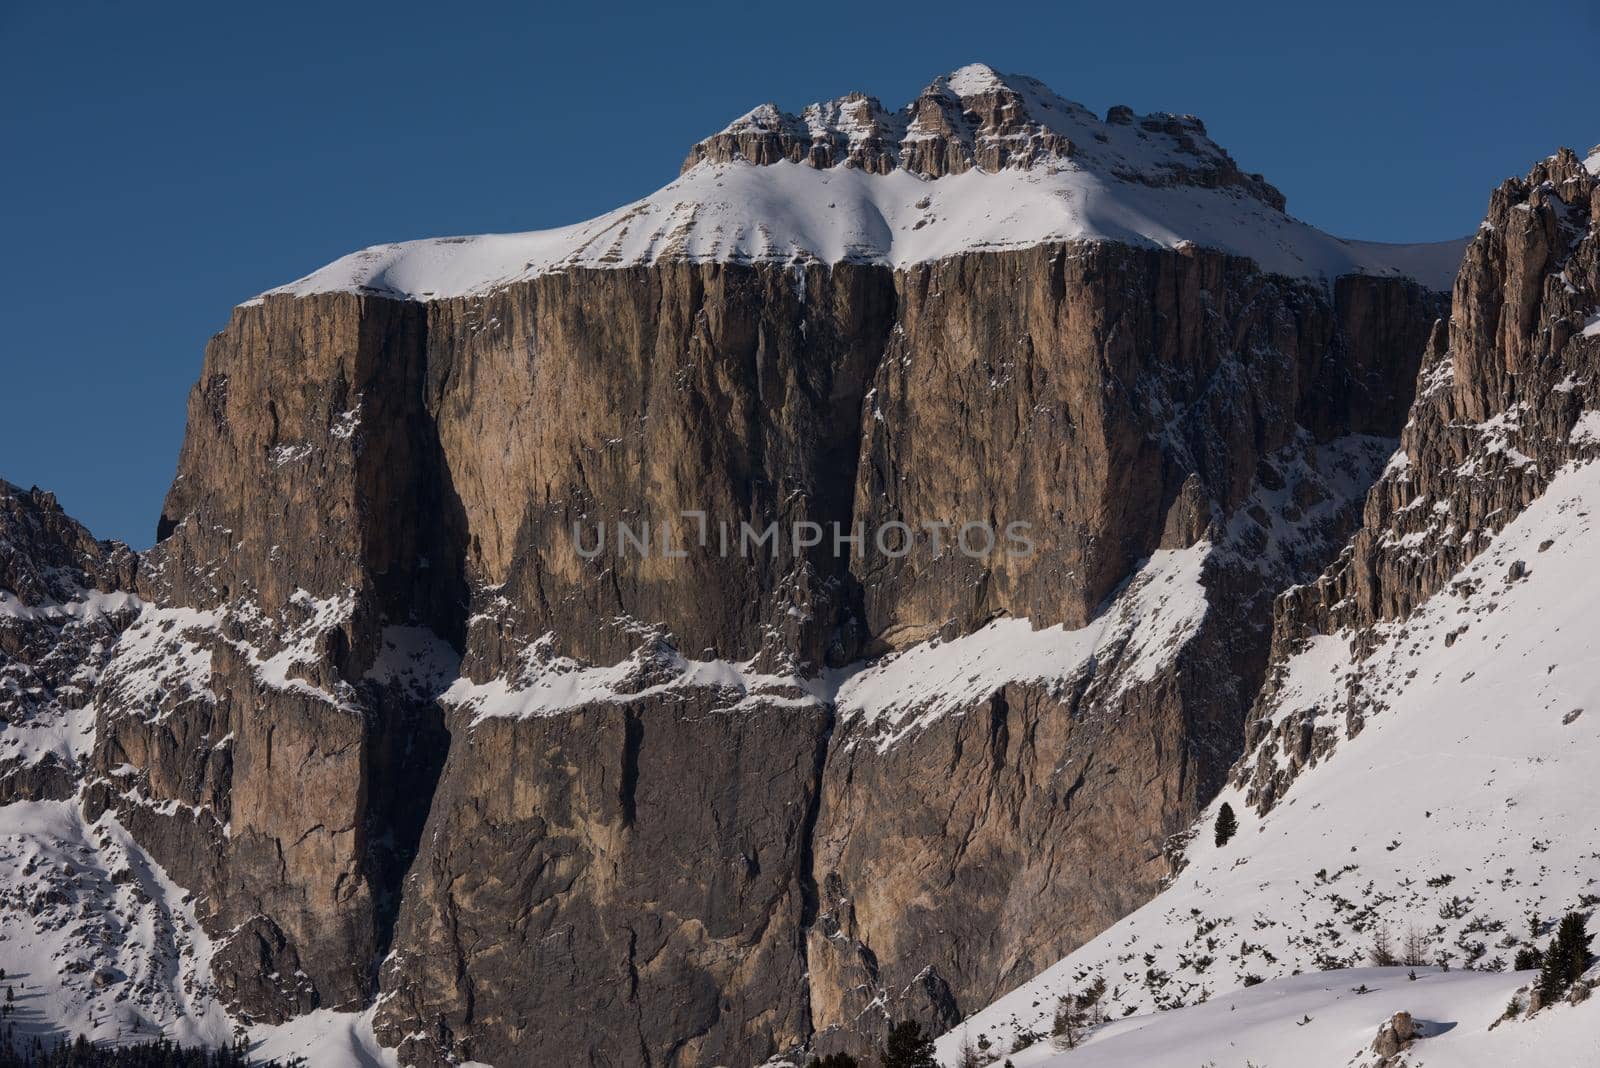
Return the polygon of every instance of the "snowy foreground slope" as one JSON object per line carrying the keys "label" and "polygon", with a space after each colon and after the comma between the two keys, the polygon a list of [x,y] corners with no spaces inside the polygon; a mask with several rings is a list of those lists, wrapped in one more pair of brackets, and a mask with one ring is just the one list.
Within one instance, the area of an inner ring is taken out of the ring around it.
{"label": "snowy foreground slope", "polygon": [[[214,947],[194,915],[194,900],[151,860],[110,812],[87,822],[77,799],[63,801],[17,801],[0,808],[0,965],[14,994],[14,1009],[7,1019],[21,1044],[38,1037],[48,1046],[83,1035],[102,1044],[138,1043],[162,1036],[187,1045],[218,1046],[232,1041],[239,1028],[221,1004],[207,963]],[[398,1068],[393,1051],[381,1050],[372,1034],[371,1014],[320,1011],[278,1027],[250,1028],[253,1057],[286,1060],[300,1056],[319,1068]]]}
{"label": "snowy foreground slope", "polygon": [[1206,1003],[1162,1014],[1137,1016],[1104,1025],[1076,1049],[1062,1051],[1045,1040],[1007,1058],[1017,1068],[1311,1068],[1371,1064],[1378,1060],[1371,1047],[1381,1024],[1400,1011],[1415,1018],[1421,1035],[1407,1053],[1407,1063],[1422,1068],[1572,1068],[1600,1063],[1600,1000],[1548,1010],[1530,1019],[1496,1023],[1513,995],[1532,975],[1419,969],[1393,968],[1313,972],[1226,993]]}
{"label": "snowy foreground slope", "polygon": [[[943,1038],[939,1049],[949,1064],[967,1040],[1010,1055],[1015,1064],[1170,1065],[1346,1065],[1391,1014],[1403,1010],[1431,1023],[1414,1052],[1415,1064],[1600,1064],[1600,1005],[1559,1005],[1485,1033],[1529,975],[1505,971],[1520,946],[1547,943],[1554,919],[1572,908],[1594,915],[1600,889],[1600,636],[1593,620],[1600,533],[1600,462],[1568,468],[1451,583],[1403,621],[1381,624],[1362,674],[1384,686],[1387,708],[1320,763],[1304,770],[1268,815],[1258,817],[1235,786],[1216,798],[1187,852],[1188,865],[1158,898]],[[1319,637],[1290,662],[1280,707],[1287,710],[1338,702],[1354,669],[1345,634]],[[1075,1052],[1059,1053],[1044,1040],[1012,1055],[1021,1034],[1049,1035],[1058,997],[1081,991],[1098,977],[1106,981],[1105,1005],[1114,1020]],[[1378,932],[1386,928],[1397,947],[1413,932],[1426,942],[1424,958],[1453,969],[1447,974],[1362,971]],[[1219,849],[1210,836],[1211,818],[1229,802],[1241,821],[1237,837]]]}
{"label": "snowy foreground slope", "polygon": [[103,1041],[141,1041],[165,1034],[182,1042],[215,1044],[231,1038],[228,1016],[216,1002],[206,963],[211,947],[194,914],[191,897],[175,886],[109,813],[88,823],[76,801],[18,801],[0,808],[0,965],[16,995],[11,1020],[23,1042],[37,1036],[49,1044],[81,1034]]}

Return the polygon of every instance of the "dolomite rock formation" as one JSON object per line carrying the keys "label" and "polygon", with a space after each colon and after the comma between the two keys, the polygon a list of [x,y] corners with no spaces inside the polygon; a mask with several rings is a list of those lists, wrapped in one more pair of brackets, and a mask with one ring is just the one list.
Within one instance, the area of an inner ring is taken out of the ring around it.
{"label": "dolomite rock formation", "polygon": [[[347,295],[275,297],[243,308],[207,353],[181,469],[141,588],[156,604],[130,635],[102,690],[95,803],[109,805],[181,882],[204,892],[223,943],[212,968],[240,1010],[265,1020],[373,995],[371,962],[387,954],[379,1032],[412,1059],[582,1056],[594,1063],[715,1063],[766,1056],[813,1040],[861,1050],[894,1014],[947,1024],[1138,903],[1165,874],[1164,838],[1187,823],[1230,762],[1267,643],[1246,624],[1279,585],[1318,566],[1349,521],[1334,469],[1302,475],[1306,560],[1267,540],[1283,521],[1257,502],[1330,442],[1395,429],[1435,300],[1410,283],[1348,278],[1326,295],[1225,256],[1084,245],[975,256],[908,273],[873,267],[807,268],[803,293],[787,270],[716,265],[563,273],[479,297],[421,305]],[[883,722],[790,685],[652,691],[676,677],[675,656],[732,661],[793,676],[1009,616],[1083,627],[1144,557],[1211,538],[1237,553],[1207,565],[1211,615],[1147,678],[1112,651],[1063,683],[1009,683],[879,753]],[[575,518],[675,515],[688,506],[754,520],[875,521],[993,514],[1033,522],[1041,550],[1026,562],[920,557],[863,566],[819,552],[809,559],[577,558],[568,541]],[[455,671],[453,644],[463,652],[461,693],[575,663],[640,665],[617,690],[530,719],[478,718],[479,708],[438,699]]]}
{"label": "dolomite rock formation", "polygon": [[0,728],[0,805],[15,800],[66,799],[75,793],[81,754],[76,743],[93,721],[87,710],[99,674],[120,632],[136,614],[139,602],[129,595],[138,563],[136,555],[119,543],[98,541],[63,512],[53,496],[36,488],[25,491],[0,479]]}
{"label": "dolomite rock formation", "polygon": [[[1284,273],[1208,241],[1013,235],[923,259],[856,244],[834,256],[810,234],[773,234],[756,257],[703,205],[661,202],[672,227],[636,254],[645,207],[551,236],[372,249],[240,307],[207,350],[157,545],[137,563],[141,614],[122,636],[94,695],[95,736],[83,786],[89,817],[111,810],[177,882],[193,891],[218,947],[210,967],[223,998],[254,1021],[378,1002],[377,1033],[409,1063],[725,1065],[805,1048],[866,1050],[895,1018],[948,1026],[1149,898],[1170,870],[1166,849],[1225,779],[1268,658],[1271,598],[1329,563],[1406,418],[1420,355],[1446,300],[1397,270]],[[1300,234],[1272,187],[1236,169],[1195,120],[1114,112],[1102,123],[1033,83],[970,67],[937,82],[900,117],[856,96],[793,118],[761,111],[694,149],[690,191],[795,162],[864,181],[940,183],[1054,169],[1147,190],[1191,190]],[[919,540],[904,558],[810,550],[725,557],[694,541],[688,511],[719,525],[911,526]],[[927,524],[1029,523],[1034,554],[939,552]],[[586,560],[573,531],[646,523],[688,554],[631,552],[614,537]]]}
{"label": "dolomite rock formation", "polygon": [[1118,178],[1144,183],[1230,187],[1282,210],[1285,198],[1259,174],[1243,174],[1223,149],[1207,138],[1205,126],[1196,116],[1161,113],[1137,117],[1128,107],[1113,107],[1102,123],[1080,105],[1064,100],[1033,78],[1000,75],[979,63],[938,78],[900,112],[888,113],[877,99],[857,93],[810,106],[797,116],[766,103],[693,147],[681,169],[686,172],[703,162],[725,163],[740,160],[763,166],[785,161],[821,168],[846,166],[881,175],[897,168],[931,179],[976,169],[988,172],[1065,163],[1105,152],[1107,125],[1135,128],[1141,135],[1160,134],[1173,138],[1178,155],[1156,171],[1117,165],[1113,170]]}
{"label": "dolomite rock formation", "polygon": [[[1570,462],[1592,458],[1600,446],[1600,430],[1591,415],[1600,395],[1600,152],[1584,160],[1564,148],[1535,166],[1526,179],[1509,179],[1493,194],[1486,219],[1468,248],[1455,287],[1451,320],[1433,328],[1401,447],[1367,498],[1361,527],[1337,561],[1316,582],[1290,591],[1275,606],[1274,661],[1282,663],[1313,634],[1347,634],[1358,662],[1377,625],[1402,622],[1415,606],[1444,588],[1493,536],[1541,494],[1555,473]],[[1384,705],[1356,676],[1343,707],[1301,709],[1284,716],[1277,698],[1275,669],[1251,719],[1247,744],[1251,756],[1235,773],[1259,809],[1269,809],[1300,769],[1312,763]],[[1516,582],[1536,561],[1512,567],[1506,582]]]}
{"label": "dolomite rock formation", "polygon": [[125,636],[100,686],[94,768],[85,803],[92,817],[107,806],[186,887],[206,896],[208,919],[221,935],[213,968],[223,992],[251,1019],[277,1021],[312,1008],[357,1006],[373,993],[373,962],[385,947],[398,879],[413,850],[445,743],[440,711],[383,644],[407,641],[406,623],[422,619],[432,634],[460,637],[463,595],[450,506],[437,477],[437,447],[421,411],[423,312],[415,306],[332,297],[241,310],[213,343],[190,405],[190,427],[156,547],[144,558],[139,589],[152,604]]}
{"label": "dolomite rock formation", "polygon": [[[839,662],[1011,616],[1083,626],[1140,560],[1167,542],[1187,547],[1242,508],[1273,463],[1296,464],[1317,442],[1296,417],[1332,436],[1394,429],[1435,300],[1410,284],[1348,279],[1331,302],[1226,258],[1088,246],[980,256],[912,274],[862,268],[808,269],[803,304],[785,271],[695,267],[561,276],[434,310],[438,329],[457,309],[488,325],[445,370],[436,419],[469,529],[485,531],[469,551],[469,573],[481,576],[462,671],[485,689],[507,674],[535,676],[557,652],[604,664],[622,658],[647,618],[684,654],[778,667]],[[414,1058],[552,1056],[581,1047],[597,1064],[643,1057],[705,1064],[782,1052],[819,1033],[859,1051],[887,1022],[874,1000],[943,1024],[1137,903],[1165,873],[1162,843],[1205,800],[1233,755],[1267,636],[1243,624],[1306,560],[1286,559],[1263,575],[1214,565],[1216,616],[1169,674],[1127,684],[1116,651],[1061,684],[1005,686],[881,755],[873,748],[882,724],[785,688],[651,690],[674,676],[665,654],[643,658],[608,699],[574,700],[532,719],[482,718],[470,702],[450,721],[452,745],[385,971],[380,1033]],[[674,515],[683,509],[842,523],[1003,515],[1033,522],[1041,550],[1027,561],[918,560],[862,568],[825,553],[797,564],[607,555],[582,565],[565,546],[575,516]],[[517,417],[495,412],[559,388],[589,415],[566,428],[543,419],[502,440],[486,432]],[[1302,532],[1312,562],[1323,560],[1352,517],[1335,505]],[[1237,545],[1251,567],[1279,552],[1240,529]],[[746,466],[760,455],[760,496],[740,497]],[[608,353],[604,404],[589,352]],[[531,368],[513,355],[527,346],[549,358]],[[1018,832],[1037,814],[1043,842]],[[718,420],[690,419],[683,410],[729,412]],[[582,335],[597,305],[615,310]],[[533,501],[514,495],[540,472]],[[1170,411],[1190,409],[1166,438]]]}

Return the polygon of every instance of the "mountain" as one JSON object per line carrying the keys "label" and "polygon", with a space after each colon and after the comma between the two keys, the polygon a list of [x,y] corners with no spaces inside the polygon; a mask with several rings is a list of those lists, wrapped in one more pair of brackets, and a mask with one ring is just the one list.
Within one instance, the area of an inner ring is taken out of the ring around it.
{"label": "mountain", "polygon": [[1408,277],[1447,292],[1460,259],[1461,242],[1393,246],[1334,238],[1285,214],[1285,198],[1259,174],[1244,174],[1193,115],[1138,114],[1113,106],[1103,120],[1036,81],[974,64],[937,79],[900,112],[886,112],[876,99],[857,93],[807,107],[799,117],[763,104],[692,148],[679,178],[649,197],[585,223],[552,231],[406,242],[361,250],[267,295],[359,292],[428,302],[482,294],[538,276],[581,268],[614,269],[679,262],[790,265],[877,264],[906,269],[980,251],[1013,251],[1066,242],[1111,242],[1141,248],[1180,249],[1193,244],[1251,259],[1265,272],[1328,282],[1346,275]]}
{"label": "mountain", "polygon": [[[1154,900],[964,1024],[945,1041],[952,1058],[965,1033],[1011,1055],[1017,1068],[1061,1057],[1048,1043],[1016,1038],[1051,1031],[1057,998],[1105,979],[1110,1016],[1205,1003],[1209,1011],[1137,1017],[1107,1028],[1060,1063],[1196,1064],[1211,1056],[1339,1066],[1397,1010],[1433,1022],[1413,1052],[1422,1064],[1584,1063],[1600,1030],[1599,1002],[1553,1007],[1531,1020],[1496,1021],[1514,995],[1527,1010],[1531,974],[1510,972],[1519,950],[1545,948],[1560,916],[1574,910],[1593,918],[1600,900],[1594,711],[1600,697],[1590,666],[1600,651],[1588,614],[1600,534],[1591,513],[1600,483],[1600,151],[1583,161],[1565,149],[1497,189],[1456,281],[1452,318],[1431,337],[1401,445],[1366,498],[1362,527],[1319,579],[1288,591],[1276,603],[1272,665],[1249,721],[1246,752],[1216,800],[1196,823],[1179,875]],[[1380,943],[1413,943],[1414,972],[1342,972],[1372,963]],[[1222,803],[1239,813],[1238,836],[1220,847],[1208,831]],[[1246,990],[1241,985],[1322,971]]]}
{"label": "mountain", "polygon": [[86,738],[92,734],[93,712],[89,707],[99,675],[120,633],[140,608],[132,593],[137,556],[120,543],[100,542],[63,512],[53,496],[36,488],[27,492],[0,479],[0,720],[6,727],[0,738],[0,800],[64,800],[74,795]]}
{"label": "mountain", "polygon": [[[28,648],[58,648],[77,604],[106,605],[103,639],[76,638],[48,702],[32,704],[39,738],[63,738],[48,772],[19,774],[9,831],[19,881],[62,819],[86,829],[58,836],[111,887],[141,880],[110,912],[148,905],[165,925],[99,976],[42,999],[79,1028],[111,1038],[137,974],[164,992],[148,1014],[214,1040],[246,1022],[275,1055],[342,1047],[404,1063],[750,1064],[803,1051],[867,1051],[901,1018],[942,1031],[966,1020],[998,1037],[1024,996],[1169,899],[1205,868],[1186,833],[1227,797],[1242,816],[1238,850],[1264,820],[1314,812],[1286,801],[1378,729],[1337,745],[1320,717],[1289,706],[1299,645],[1408,614],[1471,555],[1399,534],[1419,558],[1386,549],[1381,525],[1421,522],[1444,499],[1459,530],[1499,530],[1536,491],[1435,484],[1464,414],[1487,425],[1520,397],[1523,429],[1560,423],[1524,369],[1589,344],[1593,254],[1573,253],[1562,290],[1546,269],[1578,233],[1592,179],[1571,154],[1555,158],[1471,243],[1450,305],[1463,245],[1387,246],[1338,240],[1292,218],[1266,179],[1241,172],[1195,118],[1111,110],[1103,121],[1030,80],[969,66],[937,80],[901,113],[854,95],[791,115],[760,107],[694,147],[679,178],[639,203],[562,231],[413,242],[362,251],[239,306],[207,348],[155,547],[139,556],[72,534],[80,573],[48,595],[3,571],[10,604],[55,621]],[[1438,408],[1445,317],[1472,324],[1471,387]],[[70,950],[45,938],[56,913],[21,920],[47,961]],[[1407,510],[1400,448],[1432,499]],[[117,894],[85,878],[66,910]],[[892,553],[873,536],[892,527],[911,539]],[[59,568],[36,538],[20,557]],[[44,743],[6,759],[41,767]],[[1494,465],[1532,446],[1509,436]]]}

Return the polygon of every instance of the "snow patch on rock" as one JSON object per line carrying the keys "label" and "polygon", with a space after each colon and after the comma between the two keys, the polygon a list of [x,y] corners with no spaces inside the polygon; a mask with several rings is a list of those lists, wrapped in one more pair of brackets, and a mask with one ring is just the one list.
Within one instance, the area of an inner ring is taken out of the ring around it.
{"label": "snow patch on rock", "polygon": [[472,714],[474,722],[491,717],[525,718],[561,714],[595,702],[628,703],[670,692],[700,689],[720,691],[726,699],[723,711],[745,710],[759,706],[816,704],[829,697],[827,681],[761,672],[750,662],[687,659],[662,639],[646,641],[629,658],[610,666],[595,666],[555,653],[555,635],[547,634],[524,649],[516,673],[477,683],[463,676],[443,691],[442,700]]}
{"label": "snow patch on rock", "polygon": [[1212,546],[1204,541],[1187,549],[1158,551],[1143,565],[1093,622],[1076,630],[1061,625],[1035,629],[1027,619],[999,619],[970,634],[945,641],[931,640],[845,673],[837,683],[836,698],[842,718],[859,718],[884,725],[878,743],[880,749],[941,717],[973,706],[1011,683],[1043,681],[1060,684],[1094,668],[1097,661],[1117,659],[1121,687],[1152,680],[1199,628],[1209,606],[1201,572]]}
{"label": "snow patch on rock", "polygon": [[720,691],[726,711],[836,703],[843,718],[860,718],[882,726],[877,743],[881,749],[941,717],[969,708],[1009,684],[1040,681],[1061,684],[1105,661],[1116,661],[1119,687],[1152,680],[1197,631],[1209,606],[1201,575],[1211,545],[1203,542],[1186,549],[1157,552],[1141,567],[1090,625],[1072,630],[1060,625],[1035,629],[1028,619],[1001,619],[960,638],[928,641],[875,660],[810,675],[764,672],[750,662],[686,659],[659,634],[645,640],[626,661],[597,667],[555,653],[556,635],[547,634],[524,650],[516,672],[482,682],[460,677],[442,692],[442,700],[471,714],[475,722],[488,717],[521,718],[561,714],[595,702],[627,703],[669,692],[693,689]]}

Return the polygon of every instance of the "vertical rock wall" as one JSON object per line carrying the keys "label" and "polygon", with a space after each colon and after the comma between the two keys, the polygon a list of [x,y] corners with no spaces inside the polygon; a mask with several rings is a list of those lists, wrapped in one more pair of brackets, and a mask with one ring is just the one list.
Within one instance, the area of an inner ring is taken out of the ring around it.
{"label": "vertical rock wall", "polygon": [[[757,1059],[811,1041],[859,1050],[896,1014],[948,1023],[1146,899],[1165,872],[1165,837],[1188,823],[1232,763],[1267,648],[1263,606],[1280,587],[1319,571],[1354,518],[1345,504],[1371,450],[1341,444],[1396,433],[1438,297],[1400,280],[1346,279],[1327,293],[1211,251],[1160,252],[1100,244],[969,255],[909,270],[685,264],[549,274],[480,297],[412,304],[354,295],[275,296],[242,308],[208,350],[179,470],[140,589],[150,601],[102,686],[93,804],[111,806],[181,883],[199,892],[222,945],[213,968],[237,1006],[261,1019],[363,1002],[381,987],[380,1034],[409,1060],[693,1065]],[[1152,553],[1195,549],[1204,618],[1165,642],[1124,634],[1055,684],[1003,679],[891,744],[882,717],[831,698],[841,665],[1011,616],[1074,629],[1097,625]],[[713,523],[1030,522],[1037,553],[1025,560],[918,551],[900,561],[835,556],[829,544],[797,556],[576,554],[572,525],[673,519],[703,509]],[[546,703],[544,715],[485,719],[458,700],[462,686],[515,691],[527,674],[626,663],[606,692]],[[746,693],[684,660],[791,680]]]}

